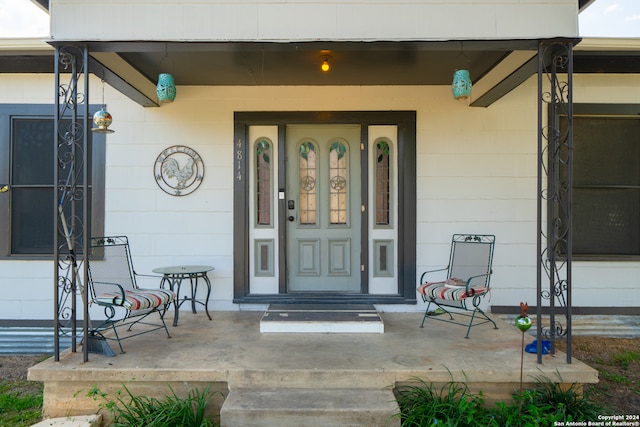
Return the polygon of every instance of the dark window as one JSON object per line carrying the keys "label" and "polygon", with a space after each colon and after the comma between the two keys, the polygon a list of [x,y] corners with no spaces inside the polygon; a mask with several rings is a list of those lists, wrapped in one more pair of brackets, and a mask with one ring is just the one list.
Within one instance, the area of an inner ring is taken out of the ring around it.
{"label": "dark window", "polygon": [[[55,143],[54,136],[54,120],[51,114],[52,106],[17,105],[0,105],[0,186],[6,189],[0,196],[0,226],[3,230],[0,234],[0,256],[25,257],[50,256],[53,252],[54,211],[55,207],[54,194]],[[89,134],[90,193],[87,197],[90,202],[95,198],[102,201],[104,197],[103,179],[104,173],[104,136]],[[91,226],[93,230],[102,230],[104,212],[97,212],[94,216],[91,207]],[[76,162],[73,167],[75,173],[82,177],[82,153],[76,153]],[[69,205],[65,212],[68,218],[74,215],[74,208]],[[81,211],[81,200],[75,206],[75,212]],[[70,123],[64,121],[60,124],[61,130]],[[64,181],[66,175],[58,178]],[[72,166],[68,165],[66,171]]]}
{"label": "dark window", "polygon": [[[640,119],[638,115],[638,106],[603,105],[599,106],[578,104],[574,108],[573,147],[573,193],[572,208],[573,254],[579,257],[606,258],[616,258],[633,257],[640,255]],[[561,122],[566,128],[566,120]]]}

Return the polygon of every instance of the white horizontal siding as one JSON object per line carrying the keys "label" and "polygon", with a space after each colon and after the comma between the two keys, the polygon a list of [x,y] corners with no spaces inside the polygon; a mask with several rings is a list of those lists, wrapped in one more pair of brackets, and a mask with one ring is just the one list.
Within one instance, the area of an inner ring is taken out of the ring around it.
{"label": "white horizontal siding", "polygon": [[[488,108],[472,108],[451,98],[449,87],[179,87],[175,103],[156,108],[143,108],[106,86],[105,97],[115,132],[107,136],[106,206],[106,233],[129,235],[137,272],[148,274],[155,267],[185,263],[214,265],[211,305],[213,309],[239,309],[233,302],[233,111],[412,110],[417,111],[417,272],[447,265],[451,234],[462,232],[496,234],[492,304],[517,306],[520,301],[535,302],[536,252],[536,78],[532,80]],[[51,261],[22,261],[0,260],[0,286],[6,290],[0,304],[0,319],[51,319],[53,310],[53,267]],[[640,262],[574,262],[574,306],[627,306],[635,302],[627,296],[638,290]],[[153,177],[153,164],[160,151],[175,144],[191,146],[202,156],[205,167],[205,177],[199,189],[185,197],[171,197],[158,188]],[[640,81],[636,75],[605,76],[575,76],[575,102],[640,102]],[[0,75],[0,103],[50,103],[54,84],[52,76]],[[101,94],[99,79],[93,79],[92,91]],[[407,306],[395,309],[414,310],[420,307]]]}
{"label": "white horizontal siding", "polygon": [[270,0],[252,1],[209,0],[191,1],[152,0],[142,1],[56,0],[51,0],[50,7],[52,38],[59,40],[162,40],[191,41],[294,41],[337,40],[431,40],[454,39],[529,39],[559,37],[574,37],[578,35],[577,2],[573,0],[494,0],[490,2],[477,0],[354,1],[350,0],[316,1],[274,1]]}

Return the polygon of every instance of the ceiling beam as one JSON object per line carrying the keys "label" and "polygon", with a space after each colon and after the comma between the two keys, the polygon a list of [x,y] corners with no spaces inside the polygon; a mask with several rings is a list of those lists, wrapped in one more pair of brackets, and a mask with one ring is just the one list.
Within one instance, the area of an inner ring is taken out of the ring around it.
{"label": "ceiling beam", "polygon": [[473,84],[472,99],[470,106],[479,107],[487,107],[517,87],[537,72],[537,51],[514,51],[508,55],[496,66],[488,73],[483,76],[479,81]]}
{"label": "ceiling beam", "polygon": [[89,71],[99,77],[120,92],[135,102],[144,107],[158,107],[156,91],[156,85],[145,76],[134,68],[115,52],[91,52],[92,59],[89,66]]}

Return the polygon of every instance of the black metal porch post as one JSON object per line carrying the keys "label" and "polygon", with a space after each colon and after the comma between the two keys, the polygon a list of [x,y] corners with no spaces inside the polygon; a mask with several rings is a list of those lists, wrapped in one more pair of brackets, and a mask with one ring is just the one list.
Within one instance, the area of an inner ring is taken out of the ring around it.
{"label": "black metal porch post", "polygon": [[[88,143],[89,117],[88,47],[56,46],[55,57],[55,71],[54,154],[54,228],[53,232],[54,288],[54,357],[57,362],[60,358],[60,337],[67,334],[71,335],[71,352],[77,352],[78,297],[82,300],[83,323],[83,339],[85,343],[88,337],[88,310],[88,302],[85,285],[88,274],[86,265],[83,261],[88,257],[88,246],[87,242],[89,220]],[[61,69],[69,71],[69,83],[61,83]],[[84,361],[88,360],[87,345],[83,346]],[[82,249],[80,255],[76,251],[77,247]],[[82,264],[82,275],[78,268]]]}
{"label": "black metal porch post", "polygon": [[[571,297],[572,249],[571,226],[572,172],[573,102],[572,98],[573,52],[574,39],[561,41],[544,41],[539,44],[538,56],[538,165],[537,236],[537,339],[538,343],[537,354],[538,363],[542,363],[542,342],[544,338],[551,341],[551,351],[555,353],[555,341],[566,340],[567,363],[571,363],[571,324],[572,306]],[[549,300],[549,324],[543,323],[543,300]],[[555,316],[564,315],[565,324]],[[547,282],[548,288],[543,287],[543,282]]]}

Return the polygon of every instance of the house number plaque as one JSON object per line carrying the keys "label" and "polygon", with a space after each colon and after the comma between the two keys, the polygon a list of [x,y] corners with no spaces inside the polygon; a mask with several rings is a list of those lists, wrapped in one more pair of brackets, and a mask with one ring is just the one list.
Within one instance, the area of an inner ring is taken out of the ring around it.
{"label": "house number plaque", "polygon": [[165,192],[170,195],[179,196],[187,195],[195,191],[201,185],[204,175],[204,165],[201,157],[196,151],[188,147],[180,145],[176,145],[168,148],[161,152],[156,159],[154,166],[154,174],[157,185]]}

